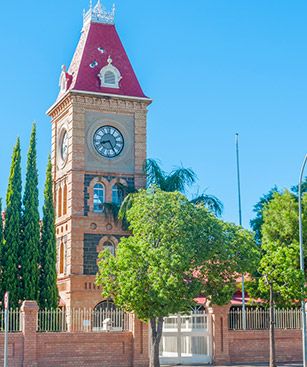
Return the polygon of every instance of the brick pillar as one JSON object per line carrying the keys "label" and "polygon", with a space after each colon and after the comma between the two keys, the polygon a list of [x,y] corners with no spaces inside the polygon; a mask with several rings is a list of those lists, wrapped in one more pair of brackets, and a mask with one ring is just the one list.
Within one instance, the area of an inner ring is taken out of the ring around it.
{"label": "brick pillar", "polygon": [[212,342],[213,362],[218,365],[222,364],[226,364],[230,363],[229,346],[229,340],[228,336],[229,332],[228,327],[228,319],[229,305],[225,306],[214,306],[208,310],[212,317]]}
{"label": "brick pillar", "polygon": [[37,367],[37,343],[36,336],[37,328],[38,306],[35,301],[24,301],[21,308],[22,331],[24,339],[24,352],[23,367]]}
{"label": "brick pillar", "polygon": [[149,361],[149,352],[148,345],[149,341],[148,330],[148,324],[144,323],[139,320],[132,314],[132,323],[133,345],[133,362],[132,360],[133,367],[148,367]]}

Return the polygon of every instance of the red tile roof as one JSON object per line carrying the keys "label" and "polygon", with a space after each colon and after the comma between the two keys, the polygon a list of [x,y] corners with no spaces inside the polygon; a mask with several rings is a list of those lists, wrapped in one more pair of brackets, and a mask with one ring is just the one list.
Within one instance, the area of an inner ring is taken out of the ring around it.
{"label": "red tile roof", "polygon": [[[139,83],[123,46],[120,40],[114,25],[90,22],[89,24],[85,25],[77,48],[68,72],[72,79],[71,83],[67,83],[67,89],[89,92],[101,93],[136,97],[147,98],[144,94]],[[101,87],[101,83],[98,75],[101,69],[108,64],[107,60],[110,55],[112,61],[112,65],[118,69],[122,77],[119,83],[119,88],[115,88]],[[98,64],[93,68],[89,65],[95,62]],[[101,51],[103,48],[103,54]]]}

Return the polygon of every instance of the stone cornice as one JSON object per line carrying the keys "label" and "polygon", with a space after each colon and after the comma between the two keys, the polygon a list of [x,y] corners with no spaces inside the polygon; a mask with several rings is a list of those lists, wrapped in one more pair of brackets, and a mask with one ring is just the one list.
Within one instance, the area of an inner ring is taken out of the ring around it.
{"label": "stone cornice", "polygon": [[46,114],[54,119],[64,112],[65,111],[71,106],[72,101],[72,97],[70,93],[68,92],[67,92],[48,109],[46,113],[48,113]]}

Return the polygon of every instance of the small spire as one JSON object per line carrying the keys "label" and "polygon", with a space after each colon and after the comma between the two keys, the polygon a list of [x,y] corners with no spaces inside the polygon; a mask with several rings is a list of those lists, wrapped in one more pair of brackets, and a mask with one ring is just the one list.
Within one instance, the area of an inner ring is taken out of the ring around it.
{"label": "small spire", "polygon": [[109,56],[107,60],[107,61],[109,65],[112,64],[112,60],[113,61],[110,55]]}

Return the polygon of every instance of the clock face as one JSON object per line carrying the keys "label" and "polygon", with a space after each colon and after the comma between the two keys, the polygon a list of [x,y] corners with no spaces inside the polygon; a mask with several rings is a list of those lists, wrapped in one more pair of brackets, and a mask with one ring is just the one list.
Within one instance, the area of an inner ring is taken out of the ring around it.
{"label": "clock face", "polygon": [[66,161],[68,154],[68,136],[67,131],[65,131],[62,137],[61,150],[61,157],[63,161]]}
{"label": "clock face", "polygon": [[101,126],[95,133],[93,139],[93,143],[96,150],[100,155],[109,158],[113,158],[117,156],[122,152],[124,145],[124,139],[122,135],[119,130],[111,126]]}

